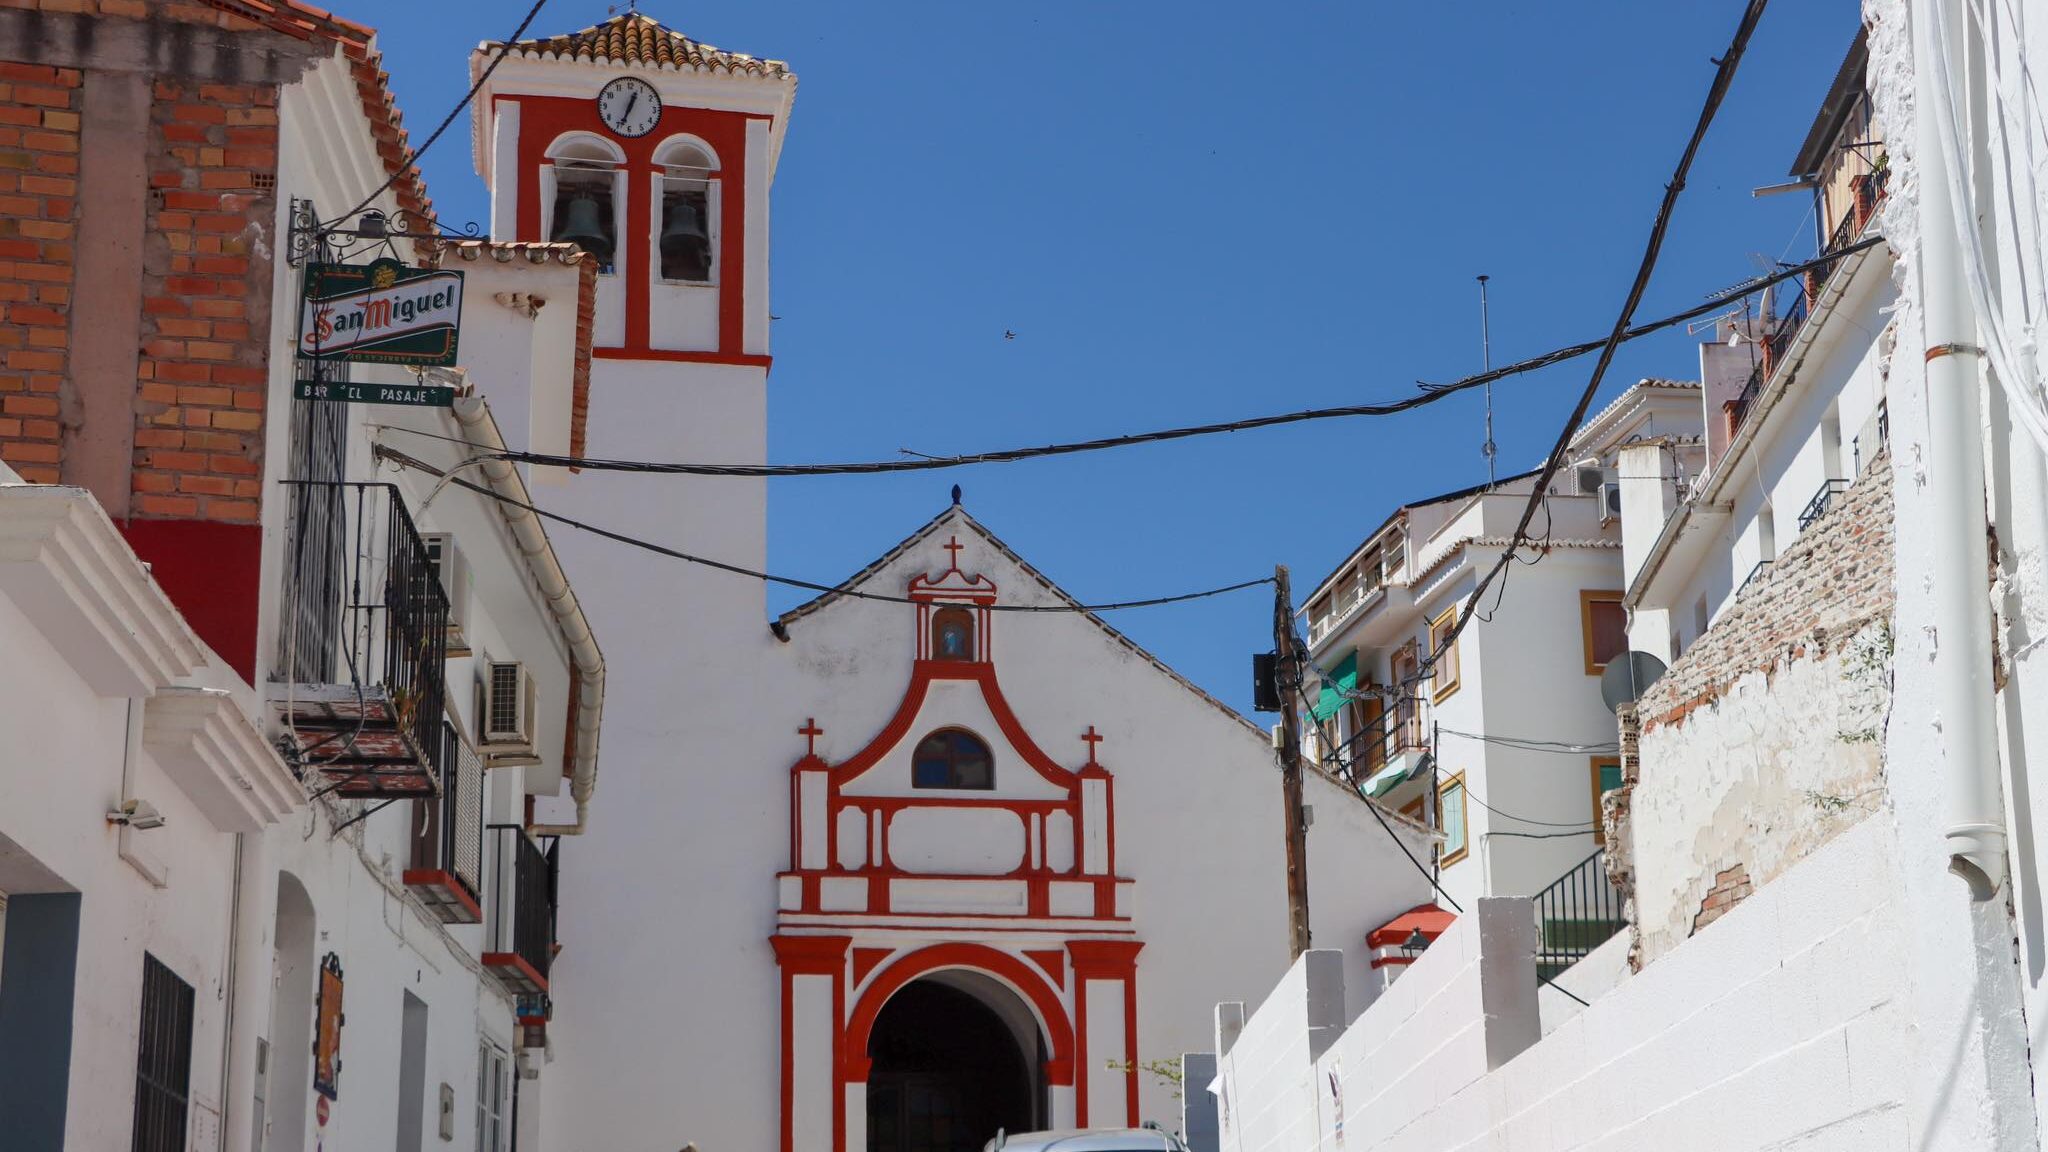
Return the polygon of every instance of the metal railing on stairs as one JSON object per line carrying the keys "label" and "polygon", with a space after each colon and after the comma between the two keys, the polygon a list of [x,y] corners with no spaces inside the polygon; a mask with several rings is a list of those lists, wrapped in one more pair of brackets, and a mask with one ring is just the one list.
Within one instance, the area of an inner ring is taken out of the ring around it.
{"label": "metal railing on stairs", "polygon": [[1620,896],[1609,881],[1602,848],[1597,850],[1532,899],[1538,927],[1536,962],[1539,979],[1548,982],[1606,942],[1627,924]]}

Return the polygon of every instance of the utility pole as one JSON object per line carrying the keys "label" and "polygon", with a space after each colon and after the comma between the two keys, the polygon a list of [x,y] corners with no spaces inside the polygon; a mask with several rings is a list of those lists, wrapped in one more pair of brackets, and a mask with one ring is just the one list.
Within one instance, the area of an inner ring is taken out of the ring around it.
{"label": "utility pole", "polygon": [[1286,843],[1285,855],[1288,895],[1291,957],[1297,958],[1310,947],[1307,874],[1306,822],[1303,799],[1303,768],[1301,760],[1301,729],[1298,708],[1301,702],[1302,664],[1294,628],[1289,569],[1276,565],[1274,624],[1276,663],[1275,675],[1281,704],[1281,762]]}

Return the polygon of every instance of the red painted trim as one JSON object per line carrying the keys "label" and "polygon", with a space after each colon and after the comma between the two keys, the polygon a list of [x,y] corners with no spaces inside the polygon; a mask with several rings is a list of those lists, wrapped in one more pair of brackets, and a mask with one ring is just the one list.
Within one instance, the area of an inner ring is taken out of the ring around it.
{"label": "red painted trim", "polygon": [[[839,978],[843,973],[851,938],[846,936],[776,935],[770,938],[781,973],[781,1025],[780,1064],[781,1092],[780,1145],[782,1152],[795,1152],[793,1127],[794,1105],[794,1056],[793,983],[798,975],[823,975],[832,977],[834,1002],[832,1025],[836,1033],[844,1016],[844,980]],[[835,1101],[834,1147],[843,1147],[843,1108]],[[836,1073],[838,1062],[836,1054],[833,1063]]]}
{"label": "red painted trim", "polygon": [[1026,950],[1024,955],[1048,974],[1058,986],[1064,987],[1066,982],[1065,964],[1066,954],[1060,950]]}
{"label": "red painted trim", "polygon": [[843,970],[851,938],[846,936],[800,935],[778,935],[769,938],[779,965],[784,970],[806,975],[835,974]]}
{"label": "red painted trim", "polygon": [[676,353],[650,348],[650,286],[656,273],[645,242],[654,235],[654,215],[649,188],[655,148],[672,135],[689,132],[706,142],[718,156],[721,206],[720,239],[718,349],[686,355],[719,357],[705,362],[768,364],[767,356],[743,357],[746,259],[745,206],[748,199],[746,114],[666,104],[656,129],[636,139],[620,139],[603,128],[592,99],[520,94],[515,97],[521,105],[518,147],[520,201],[516,209],[517,240],[546,240],[541,234],[540,171],[547,163],[546,148],[564,133],[580,131],[604,137],[625,154],[627,213],[618,237],[631,269],[626,285],[624,347],[595,350],[597,358],[680,359]]}
{"label": "red painted trim", "polygon": [[1394,966],[1405,966],[1413,963],[1415,958],[1407,956],[1374,956],[1370,962],[1370,967],[1375,970],[1383,967]]}
{"label": "red painted trim", "polygon": [[1067,951],[1077,976],[1084,979],[1125,980],[1135,977],[1137,955],[1144,946],[1142,942],[1132,941],[1083,939],[1068,941]]}
{"label": "red painted trim", "polygon": [[853,948],[852,953],[852,983],[858,987],[874,969],[893,954],[893,950],[886,948]]}
{"label": "red painted trim", "polygon": [[919,661],[914,664],[911,682],[897,711],[880,734],[863,749],[833,769],[833,781],[844,786],[881,761],[907,737],[932,684],[938,680],[973,680],[979,683],[985,701],[1005,739],[1040,776],[1056,786],[1075,792],[1079,778],[1047,756],[1029,736],[1004,698],[993,665],[984,663]]}
{"label": "red painted trim", "polygon": [[481,923],[482,915],[479,903],[468,891],[466,887],[453,873],[440,869],[405,869],[400,876],[405,887],[428,889],[432,895],[424,898],[431,904],[440,904],[452,901],[466,911],[468,918],[451,921],[437,913],[437,918],[450,923],[472,924]]}
{"label": "red painted trim", "polygon": [[[856,1003],[847,1024],[842,1047],[843,1083],[865,1082],[872,1066],[866,1051],[874,1024],[886,1002],[900,989],[916,979],[944,969],[967,969],[993,976],[1024,997],[1033,1010],[1048,1039],[1052,1059],[1048,1062],[1049,1083],[1060,1087],[1075,1080],[1075,1032],[1059,996],[1038,971],[1015,956],[980,944],[953,942],[932,945],[902,957],[881,972]],[[1063,1077],[1053,1078],[1051,1071],[1055,1062],[1065,1062]]]}
{"label": "red painted trim", "polygon": [[1135,1125],[1140,1122],[1138,1059],[1136,986],[1134,972],[1124,980],[1124,1013],[1126,1066],[1125,1073],[1126,1095],[1126,1124]]}
{"label": "red painted trim", "polygon": [[515,953],[488,952],[481,954],[479,959],[483,966],[493,970],[493,974],[508,988],[516,988],[521,991],[545,993],[548,989],[548,981],[526,959]]}
{"label": "red painted trim", "polygon": [[246,682],[254,685],[261,585],[262,530],[259,525],[193,520],[128,519],[117,522],[126,540],[197,635]]}
{"label": "red painted trim", "polygon": [[593,348],[592,356],[597,359],[720,364],[772,368],[773,357],[769,355],[706,351],[617,348]]}
{"label": "red painted trim", "polygon": [[1434,940],[1455,921],[1455,914],[1432,903],[1426,903],[1416,906],[1368,933],[1365,940],[1369,948],[1398,946],[1407,941],[1418,927],[1427,940]]}

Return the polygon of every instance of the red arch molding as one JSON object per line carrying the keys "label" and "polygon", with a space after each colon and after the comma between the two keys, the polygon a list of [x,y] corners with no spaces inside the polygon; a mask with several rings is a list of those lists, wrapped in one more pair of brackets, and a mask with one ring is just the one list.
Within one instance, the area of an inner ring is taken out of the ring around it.
{"label": "red arch molding", "polygon": [[[867,1054],[871,1030],[883,1006],[896,992],[915,979],[943,970],[965,969],[996,977],[1026,998],[1046,1032],[1052,1053],[1044,1068],[1048,1085],[1071,1086],[1074,1081],[1073,1029],[1059,997],[1038,971],[1016,956],[976,943],[941,943],[912,952],[885,968],[859,999],[847,1023],[841,1044],[841,1085],[866,1081],[872,1064]],[[843,1106],[843,1091],[835,1106]]]}

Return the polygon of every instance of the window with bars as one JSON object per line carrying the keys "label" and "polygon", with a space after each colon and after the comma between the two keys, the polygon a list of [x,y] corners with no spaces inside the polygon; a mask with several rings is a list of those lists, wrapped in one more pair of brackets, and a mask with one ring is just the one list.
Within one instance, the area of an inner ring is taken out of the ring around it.
{"label": "window with bars", "polygon": [[194,1003],[194,989],[152,955],[145,953],[132,1144],[132,1152],[185,1152],[189,1099]]}

